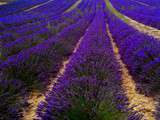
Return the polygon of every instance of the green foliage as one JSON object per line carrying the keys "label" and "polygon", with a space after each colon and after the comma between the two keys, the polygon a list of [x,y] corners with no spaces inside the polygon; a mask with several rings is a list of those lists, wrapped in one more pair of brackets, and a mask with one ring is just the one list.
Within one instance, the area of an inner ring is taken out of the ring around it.
{"label": "green foliage", "polygon": [[117,109],[115,105],[109,100],[101,101],[98,105],[98,107],[95,106],[97,106],[95,100],[94,102],[88,101],[83,97],[75,97],[75,98],[73,101],[72,99],[73,103],[72,107],[67,110],[59,119],[60,120],[64,120],[62,119],[67,118],[67,120],[127,120],[127,114]]}

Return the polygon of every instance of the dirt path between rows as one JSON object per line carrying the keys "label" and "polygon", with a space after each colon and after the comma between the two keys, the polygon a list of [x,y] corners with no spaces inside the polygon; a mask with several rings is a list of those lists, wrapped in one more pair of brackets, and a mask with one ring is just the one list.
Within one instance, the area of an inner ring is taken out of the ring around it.
{"label": "dirt path between rows", "polygon": [[[66,69],[67,64],[70,62],[71,58],[71,56],[68,60],[64,61],[63,62],[62,66],[59,71],[56,78],[50,78],[50,82],[48,86],[47,87],[47,92],[46,90],[45,94],[40,93],[36,91],[33,91],[29,97],[28,102],[29,104],[30,102],[30,106],[26,109],[24,110],[23,117],[24,115],[23,120],[28,120],[41,119],[36,116],[36,111],[38,106],[40,102],[45,101],[45,95],[46,95],[51,91],[54,86],[54,85],[57,81],[59,77],[63,75]],[[75,47],[73,53],[75,53],[79,47],[80,44],[83,38],[82,36],[79,41]]]}
{"label": "dirt path between rows", "polygon": [[[28,108],[23,111],[23,120],[32,120],[37,117],[36,114],[36,112],[38,105],[40,102],[45,100],[45,95],[49,93],[49,92],[53,87],[54,83],[56,82],[59,77],[59,76],[63,75],[63,74],[65,71],[66,65],[69,63],[70,59],[71,58],[67,59],[69,60],[63,61],[62,68],[60,69],[58,74],[56,78],[50,78],[50,82],[48,86],[47,85],[47,90],[45,94],[43,94],[37,91],[33,91],[30,95],[28,99],[28,103],[30,104]],[[69,12],[78,6],[82,0],[78,0],[77,2],[68,9],[65,11],[64,12],[64,13]],[[73,53],[76,52],[79,47],[80,42],[81,43],[83,36],[79,41],[74,49]],[[50,2],[52,1],[54,0],[50,0]],[[43,5],[45,5],[44,3]]]}

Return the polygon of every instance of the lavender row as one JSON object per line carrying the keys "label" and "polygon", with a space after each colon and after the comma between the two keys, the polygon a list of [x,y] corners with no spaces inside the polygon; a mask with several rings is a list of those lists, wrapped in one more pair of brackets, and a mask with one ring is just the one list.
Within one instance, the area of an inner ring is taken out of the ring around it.
{"label": "lavender row", "polygon": [[[76,13],[75,14],[76,10],[75,9],[73,14],[73,10],[72,13],[67,13],[63,15],[65,16],[61,17],[60,17],[56,19],[54,21],[51,26],[51,22],[54,20],[47,21],[45,22],[47,23],[42,23],[42,25],[37,26],[40,27],[44,27],[46,28],[41,28],[41,30],[37,31],[38,32],[32,34],[28,36],[28,35],[21,37],[17,34],[19,33],[15,33],[15,36],[19,38],[15,41],[13,40],[17,38],[15,38],[10,34],[5,33],[1,38],[1,40],[3,44],[4,47],[2,48],[5,49],[1,51],[3,55],[4,52],[6,57],[7,53],[9,55],[11,55],[11,53],[16,53],[16,51],[20,51],[23,47],[24,46],[25,46],[24,48],[32,47],[30,46],[33,43],[33,45],[35,45],[39,43],[43,40],[46,39],[52,35],[57,33],[61,28],[61,30],[68,25],[72,23],[73,25],[74,20],[66,18],[70,15],[73,16],[74,19],[77,19],[81,16]],[[58,23],[64,21],[64,19],[68,19],[69,22]],[[10,41],[14,41],[9,43],[4,46],[5,43]],[[31,33],[32,33],[30,30],[28,34]],[[37,42],[36,39],[37,39],[39,38],[39,39]],[[24,43],[29,43],[27,44],[22,44]],[[35,29],[37,28],[33,28],[31,29]],[[13,49],[16,48],[17,45],[17,49]],[[53,25],[54,27],[54,28],[52,27]],[[32,40],[33,42],[31,42]],[[9,50],[8,48],[9,46]],[[82,7],[82,4],[81,5]],[[23,46],[20,46],[21,45]]]}
{"label": "lavender row", "polygon": [[137,88],[139,84],[141,89],[142,86],[141,92],[156,92],[160,90],[159,86],[160,80],[160,73],[159,75],[160,69],[160,63],[159,59],[160,55],[160,44],[159,40],[145,34],[141,33],[125,23],[126,22],[122,21],[116,17],[112,14],[109,15],[110,20],[108,20],[109,24],[110,30],[112,33],[113,37],[119,48],[121,56],[124,62],[127,66],[130,72],[133,76],[137,83]]}
{"label": "lavender row", "polygon": [[[0,106],[0,119],[7,120],[19,120],[23,117],[22,113],[24,112],[21,110],[28,106],[29,103],[27,104],[25,97],[29,93],[31,88],[33,88],[39,90],[43,90],[45,86],[43,85],[47,83],[46,78],[48,74],[46,73],[52,72],[52,76],[56,75],[56,74],[61,66],[62,65],[62,61],[68,57],[72,52],[75,45],[83,34],[90,23],[94,15],[94,11],[95,7],[92,7],[92,13],[85,14],[82,18],[72,25],[66,28],[58,35],[56,37],[46,41],[36,47],[30,49],[25,52],[24,51],[20,54],[14,57],[9,57],[13,60],[14,59],[20,60],[21,61],[17,61],[17,64],[11,64],[8,62],[9,68],[4,68],[2,72],[0,69],[0,73],[1,77],[0,75],[0,102],[3,102]],[[32,55],[25,61],[23,58],[27,56],[25,55]],[[11,77],[7,76],[9,75],[13,76]],[[24,60],[23,63],[21,60]],[[42,78],[42,81],[38,81],[41,80]]]}
{"label": "lavender row", "polygon": [[[24,33],[28,31],[28,33],[29,33],[36,30],[41,26],[47,24],[49,22],[53,21],[53,20],[61,18],[63,15],[64,14],[59,14],[56,16],[53,15],[54,12],[52,10],[51,13],[46,13],[46,16],[40,16],[40,19],[36,20],[31,21],[33,20],[26,22],[28,21],[23,21],[23,15],[21,21],[23,22],[18,22],[17,20],[17,24],[12,24],[8,26],[9,25],[2,25],[4,24],[2,21],[1,28],[1,35],[4,35],[5,36],[5,34],[9,34],[6,37],[7,38],[9,36],[9,37],[13,37],[13,35],[15,36],[18,35],[14,32],[16,32]],[[35,17],[39,15],[33,15]],[[11,21],[10,19],[10,22],[13,22],[13,20]],[[64,5],[64,8],[66,5],[68,4]],[[12,34],[15,33],[15,34],[16,35]],[[67,3],[70,4],[72,3]],[[61,8],[63,9],[63,7]],[[63,12],[65,11],[61,11]]]}
{"label": "lavender row", "polygon": [[[19,54],[9,58],[6,62],[0,65],[1,67],[1,72],[0,77],[2,80],[2,86],[3,84],[2,90],[6,90],[0,93],[1,97],[0,96],[0,101],[3,100],[3,104],[0,105],[0,114],[0,118],[5,119],[19,120],[22,116],[22,109],[28,105],[25,102],[24,95],[23,95],[25,92],[25,95],[33,89],[40,90],[44,90],[46,85],[47,83],[48,85],[47,78],[51,75],[48,75],[52,73],[52,77],[55,77],[62,64],[62,61],[66,59],[71,55],[74,48],[76,44],[80,38],[84,33],[86,29],[90,23],[94,15],[94,11],[93,9],[93,13],[86,15],[75,24],[69,27],[64,30],[56,37],[42,43],[37,46],[26,51],[24,51]],[[7,82],[6,86],[3,82]],[[16,83],[16,87],[14,86]],[[0,85],[0,89],[1,91],[1,87]],[[4,97],[2,96],[5,95]]]}
{"label": "lavender row", "polygon": [[[0,65],[0,70],[2,74],[2,78],[11,79],[18,79],[25,82],[26,86],[32,87],[32,86],[35,81],[36,81],[38,85],[40,83],[39,79],[41,78],[45,78],[47,74],[47,73],[51,72],[56,73],[58,70],[60,64],[63,59],[71,54],[74,47],[77,42],[84,33],[84,32],[91,20],[94,12],[87,15],[86,15],[75,24],[72,25],[64,29],[60,34],[55,37],[45,41],[31,48],[24,50],[19,53],[12,56],[8,57],[8,59]],[[43,80],[41,83],[44,82]]]}
{"label": "lavender row", "polygon": [[[48,17],[44,20],[40,21],[36,21],[32,23],[29,23],[23,24],[19,26],[15,26],[13,25],[12,27],[8,28],[1,32],[1,34],[3,34],[7,32],[8,32],[8,31],[13,33],[14,32],[23,32],[23,30],[27,29],[27,31],[32,30],[34,28],[38,27],[38,29],[41,25],[45,24],[43,25],[47,24],[47,23],[52,21],[56,19],[61,19],[61,18],[66,16],[66,15],[70,16],[71,15],[72,17],[72,14],[75,14],[76,10],[71,10],[73,11],[66,14],[61,15],[57,17],[52,17],[54,16]],[[81,4],[77,6],[77,10],[79,8],[80,9],[84,9],[86,7],[86,3],[89,1],[87,0],[88,1],[84,1],[80,3]]]}
{"label": "lavender row", "polygon": [[[72,19],[78,19],[80,15],[81,14],[82,14],[81,12],[84,8],[84,3],[81,3],[78,10],[76,9],[70,12],[58,17],[50,18],[48,20],[44,21],[40,21],[30,24],[32,23],[21,25],[23,26],[16,27],[18,26],[14,26],[14,27],[9,29],[5,29],[2,33],[1,38],[3,42],[7,43],[8,39],[9,41],[13,41],[13,40],[21,37],[21,36],[25,37],[23,36],[29,35],[37,31],[46,27],[51,27],[53,25],[55,29],[56,27],[59,23],[59,22],[63,23],[62,22],[67,20],[67,22],[70,22],[75,21]],[[77,12],[79,11],[80,13]],[[70,19],[68,18],[71,17]],[[86,5],[85,7],[87,7]]]}
{"label": "lavender row", "polygon": [[126,12],[127,14],[127,10],[131,13],[136,12],[140,15],[143,15],[155,17],[159,18],[158,14],[160,14],[159,9],[160,8],[155,8],[148,6],[140,4],[135,1],[130,0],[132,1],[122,0],[121,0],[117,2],[114,2],[117,0],[111,0],[111,2],[116,8],[117,9],[122,12]]}
{"label": "lavender row", "polygon": [[135,20],[140,22],[146,25],[160,29],[160,16],[159,18],[160,12],[160,8],[153,8],[148,6],[144,6],[135,2],[136,1],[128,1],[122,0],[118,1],[114,0],[111,0],[112,5],[119,11],[125,15],[130,17]]}
{"label": "lavender row", "polygon": [[[3,18],[0,18],[0,21],[2,25],[1,24],[1,29],[2,29],[15,25],[13,26],[20,25],[21,25],[25,23],[31,23],[36,21],[48,19],[46,18],[52,16],[59,16],[61,14],[72,5],[77,1],[75,0],[54,0],[55,3],[53,5],[51,4],[53,3],[49,3],[46,5],[41,6],[40,8],[39,7],[35,9],[43,9],[43,12],[40,13],[36,10],[36,11],[35,13],[33,8],[33,11],[19,13],[14,15],[10,15]],[[48,7],[45,7],[49,4],[52,5],[53,6]],[[42,8],[43,6],[44,8]]]}
{"label": "lavender row", "polygon": [[24,86],[21,81],[15,80],[6,80],[0,79],[0,103],[1,101],[0,108],[0,119],[3,120],[20,120],[21,117],[22,119],[22,111],[23,113],[22,109],[25,105],[26,101],[25,99],[22,99],[22,95],[23,97],[25,93],[26,92]]}
{"label": "lavender row", "polygon": [[10,14],[14,14],[22,11],[31,7],[35,6],[35,5],[43,3],[49,1],[47,0],[35,0],[37,1],[33,0],[28,0],[30,1],[26,0],[22,0],[24,1],[18,0],[13,2],[12,2],[8,4],[0,6],[0,17],[6,16]]}
{"label": "lavender row", "polygon": [[[91,8],[93,9],[94,5],[91,4],[90,6],[86,6],[86,8],[82,11],[81,12],[79,8],[74,15],[73,13],[73,16],[68,16],[68,14],[66,15],[68,17],[66,17],[62,17],[65,19],[60,19],[60,21],[56,20],[57,21],[49,24],[50,25],[44,26],[47,28],[43,28],[39,31],[28,36],[21,37],[16,40],[12,42],[6,43],[8,44],[3,45],[2,52],[2,56],[1,58],[5,59],[9,56],[17,53],[24,49],[32,47],[44,41],[45,40],[54,36],[59,32],[63,30],[64,28],[76,23],[78,19],[81,19],[85,14],[89,14],[84,11],[89,11],[90,7]],[[90,3],[92,3],[91,1]]]}
{"label": "lavender row", "polygon": [[160,8],[160,4],[159,0],[152,0],[152,2],[149,0],[136,0],[137,2],[141,2],[145,4],[146,4],[151,7],[155,7]]}
{"label": "lavender row", "polygon": [[[47,79],[50,75],[50,73],[52,73],[52,77],[55,77],[62,64],[62,61],[66,59],[71,53],[72,55],[72,51],[75,46],[75,45],[82,35],[84,31],[87,28],[81,28],[81,24],[83,27],[87,27],[87,22],[88,18],[85,19],[87,20],[83,20],[75,25],[67,29],[63,32],[60,34],[64,36],[59,36],[59,38],[57,42],[53,42],[56,41],[55,39],[49,40],[42,44],[27,51],[16,56],[9,59],[8,60],[7,64],[9,65],[7,66],[0,66],[4,68],[0,70],[1,74],[0,78],[3,80],[8,81],[8,82],[16,79],[16,81],[21,82],[23,85],[22,89],[19,90],[19,88],[20,87],[16,87],[18,91],[14,92],[12,96],[6,96],[6,100],[2,102],[7,106],[0,106],[1,110],[1,113],[5,113],[6,114],[2,114],[1,118],[11,119],[10,118],[17,120],[21,118],[22,109],[25,107],[25,103],[20,103],[25,101],[24,97],[25,96],[21,96],[24,100],[21,100],[17,99],[17,97],[19,97],[21,90],[25,90],[26,88],[29,93],[32,89],[43,91],[44,91],[45,87],[48,83]],[[16,97],[16,105],[13,104],[15,104],[13,100],[9,103],[7,103],[7,98],[11,98],[15,99],[14,95],[18,95]],[[12,59],[13,60],[14,58],[13,64],[8,61]],[[10,91],[6,90],[7,93],[10,93]],[[6,107],[8,108],[6,109],[2,109]],[[26,58],[26,55],[30,55],[28,56]],[[4,94],[6,93],[2,93],[2,95]],[[2,100],[2,96],[0,100]],[[24,93],[27,94],[27,92]]]}
{"label": "lavender row", "polygon": [[80,45],[77,51],[73,54],[69,63],[63,76],[61,76],[58,80],[53,86],[54,86],[52,90],[46,97],[46,102],[40,103],[37,112],[37,114],[40,119],[57,120],[61,119],[86,120],[104,120],[108,119],[117,120],[121,119],[125,120],[128,118],[128,114],[119,109],[113,101],[114,93],[116,90],[117,85],[120,81],[120,74],[118,65],[114,57],[109,38],[106,32],[105,22],[104,15],[102,8],[102,4],[97,4],[98,8],[94,20],[86,32]]}

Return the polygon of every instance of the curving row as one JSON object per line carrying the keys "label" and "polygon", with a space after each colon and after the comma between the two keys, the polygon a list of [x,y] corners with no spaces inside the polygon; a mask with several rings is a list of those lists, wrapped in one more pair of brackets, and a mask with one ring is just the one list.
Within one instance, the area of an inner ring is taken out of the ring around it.
{"label": "curving row", "polygon": [[2,17],[6,16],[10,14],[15,14],[22,11],[26,9],[28,9],[34,6],[47,2],[49,0],[35,0],[37,1],[33,0],[28,0],[30,1],[26,0],[17,0],[15,1],[5,5],[1,5],[0,8],[0,17]]}
{"label": "curving row", "polygon": [[[47,70],[53,69],[57,69],[52,65],[56,64],[57,67],[56,61],[59,61],[58,56],[61,56],[61,59],[71,54],[73,49],[80,38],[84,33],[91,20],[94,13],[95,4],[93,2],[91,13],[88,12],[84,13],[83,17],[70,26],[64,28],[61,32],[54,36],[45,40],[40,43],[36,45],[30,46],[30,48],[23,49],[19,52],[10,56],[7,57],[0,65],[1,73],[3,73],[4,78],[11,79],[15,79],[13,78],[19,79],[23,81],[23,80],[30,83],[33,79],[37,80],[34,78]],[[28,46],[33,43],[29,41],[28,40]],[[17,50],[13,48],[14,52]],[[18,46],[21,47],[21,44]],[[54,58],[55,62],[53,60]],[[26,45],[27,45],[27,44],[23,44]]]}
{"label": "curving row", "polygon": [[136,81],[138,86],[143,87],[139,90],[143,90],[141,92],[144,92],[145,89],[147,93],[146,94],[152,93],[159,92],[160,88],[159,83],[160,85],[160,44],[159,40],[145,34],[141,33],[125,23],[125,22],[119,19],[112,14],[111,13],[108,17],[111,19],[108,19],[109,27],[111,31],[113,37],[119,48],[121,56],[124,62],[127,66],[131,74],[132,74]]}
{"label": "curving row", "polygon": [[158,29],[160,29],[160,8],[158,7],[154,7],[145,5],[141,3],[141,4],[135,0],[136,1],[132,0],[128,1],[129,0],[110,0],[111,4],[120,12],[125,15],[139,22],[149,26],[154,27]]}
{"label": "curving row", "polygon": [[[60,32],[65,28],[75,23],[80,19],[88,12],[85,11],[91,11],[89,10],[93,5],[90,3],[92,2],[88,3],[85,0],[86,4],[84,7],[84,2],[79,5],[75,10],[65,14],[62,14],[64,15],[57,18],[52,19],[54,20],[49,20],[40,24],[39,26],[33,26],[33,30],[34,31],[30,30],[31,29],[29,25],[27,29],[25,29],[25,28],[21,30],[23,32],[15,31],[16,36],[12,39],[9,39],[11,41],[7,41],[7,40],[3,38],[3,49],[1,49],[5,52],[2,52],[3,57],[7,58],[7,57],[17,53],[24,49],[33,47],[34,46],[52,37],[52,38],[57,35],[56,34]],[[14,35],[13,31],[11,31],[13,34]]]}
{"label": "curving row", "polygon": [[136,0],[137,2],[141,2],[141,4],[144,4],[145,6],[145,4],[152,7],[158,7],[159,8],[160,7],[160,3],[159,0],[152,0],[152,2],[149,0]]}
{"label": "curving row", "polygon": [[16,26],[21,25],[27,23],[32,23],[34,22],[47,20],[47,18],[58,16],[61,14],[70,7],[77,1],[75,0],[54,0],[52,1],[51,1],[46,4],[36,8],[29,11],[23,11],[16,14],[9,15],[4,17],[1,17],[0,20],[1,26],[0,26],[2,30],[12,26]]}

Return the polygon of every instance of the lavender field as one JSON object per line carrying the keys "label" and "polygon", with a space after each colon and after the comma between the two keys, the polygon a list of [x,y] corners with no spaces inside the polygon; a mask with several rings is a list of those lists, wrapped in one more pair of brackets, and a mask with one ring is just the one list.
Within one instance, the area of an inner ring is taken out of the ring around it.
{"label": "lavender field", "polygon": [[160,0],[70,0],[0,0],[0,120],[160,120]]}

